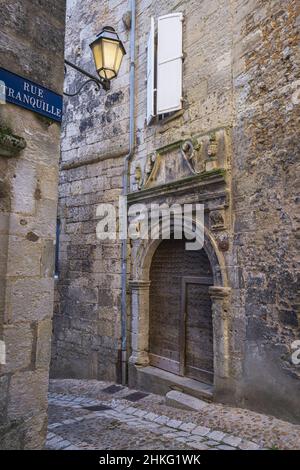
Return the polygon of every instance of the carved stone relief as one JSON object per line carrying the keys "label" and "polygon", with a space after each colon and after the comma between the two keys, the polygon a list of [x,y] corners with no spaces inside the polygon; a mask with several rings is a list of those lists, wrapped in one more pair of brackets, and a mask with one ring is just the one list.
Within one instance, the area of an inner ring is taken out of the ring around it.
{"label": "carved stone relief", "polygon": [[135,171],[135,189],[140,190],[168,183],[192,176],[220,169],[225,169],[228,167],[230,148],[230,141],[229,130],[225,129],[219,129],[208,134],[198,136],[188,139],[176,142],[161,148],[150,154],[147,158],[143,168],[138,164]]}
{"label": "carved stone relief", "polygon": [[221,233],[216,236],[218,247],[220,251],[225,252],[229,250],[229,235],[225,232],[226,233]]}
{"label": "carved stone relief", "polygon": [[210,229],[213,230],[223,230],[226,228],[225,223],[225,215],[224,210],[214,210],[216,211],[211,211],[210,214],[209,218],[210,220]]}

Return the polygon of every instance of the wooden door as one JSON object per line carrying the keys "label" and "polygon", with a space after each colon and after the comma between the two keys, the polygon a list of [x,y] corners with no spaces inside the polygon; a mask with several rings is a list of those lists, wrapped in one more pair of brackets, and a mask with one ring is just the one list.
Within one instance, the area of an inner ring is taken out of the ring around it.
{"label": "wooden door", "polygon": [[149,344],[150,348],[149,353],[151,365],[179,375],[185,375],[211,384],[213,375],[212,364],[213,353],[212,346],[212,328],[210,299],[208,293],[208,288],[212,283],[212,275],[209,261],[204,250],[190,251],[185,251],[185,240],[169,240],[162,242],[153,258],[150,273],[151,286],[150,291],[150,318],[149,327],[150,333]]}

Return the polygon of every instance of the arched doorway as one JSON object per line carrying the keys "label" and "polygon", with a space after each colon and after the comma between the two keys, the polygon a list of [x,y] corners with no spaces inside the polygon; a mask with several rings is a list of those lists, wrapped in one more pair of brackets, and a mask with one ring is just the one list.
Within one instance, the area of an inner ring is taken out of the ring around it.
{"label": "arched doorway", "polygon": [[151,365],[176,374],[189,377],[209,384],[213,383],[214,375],[213,367],[214,361],[212,315],[211,299],[209,293],[209,287],[213,285],[213,275],[209,259],[204,249],[196,251],[187,251],[185,248],[186,240],[164,240],[158,246],[153,256],[150,271],[149,314],[149,359]]}

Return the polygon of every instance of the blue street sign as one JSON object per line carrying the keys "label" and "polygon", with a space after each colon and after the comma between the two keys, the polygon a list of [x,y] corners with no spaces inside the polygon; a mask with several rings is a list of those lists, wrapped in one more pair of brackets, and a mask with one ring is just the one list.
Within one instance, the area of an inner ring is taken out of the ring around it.
{"label": "blue street sign", "polygon": [[[61,122],[62,118],[63,101],[61,96],[29,80],[8,71],[0,67],[0,96],[2,96],[0,104],[4,101],[17,105],[49,118],[56,121]],[[5,95],[5,100],[3,99]]]}

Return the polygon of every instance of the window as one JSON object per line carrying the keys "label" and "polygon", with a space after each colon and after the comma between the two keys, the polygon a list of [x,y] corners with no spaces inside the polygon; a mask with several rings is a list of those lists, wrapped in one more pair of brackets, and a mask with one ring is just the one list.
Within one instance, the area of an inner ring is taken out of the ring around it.
{"label": "window", "polygon": [[151,17],[151,25],[147,48],[147,122],[149,125],[155,116],[162,116],[182,109],[182,62],[183,58],[182,41],[182,31],[183,13],[173,13],[158,18],[157,25],[157,48],[155,41],[155,21]]}

